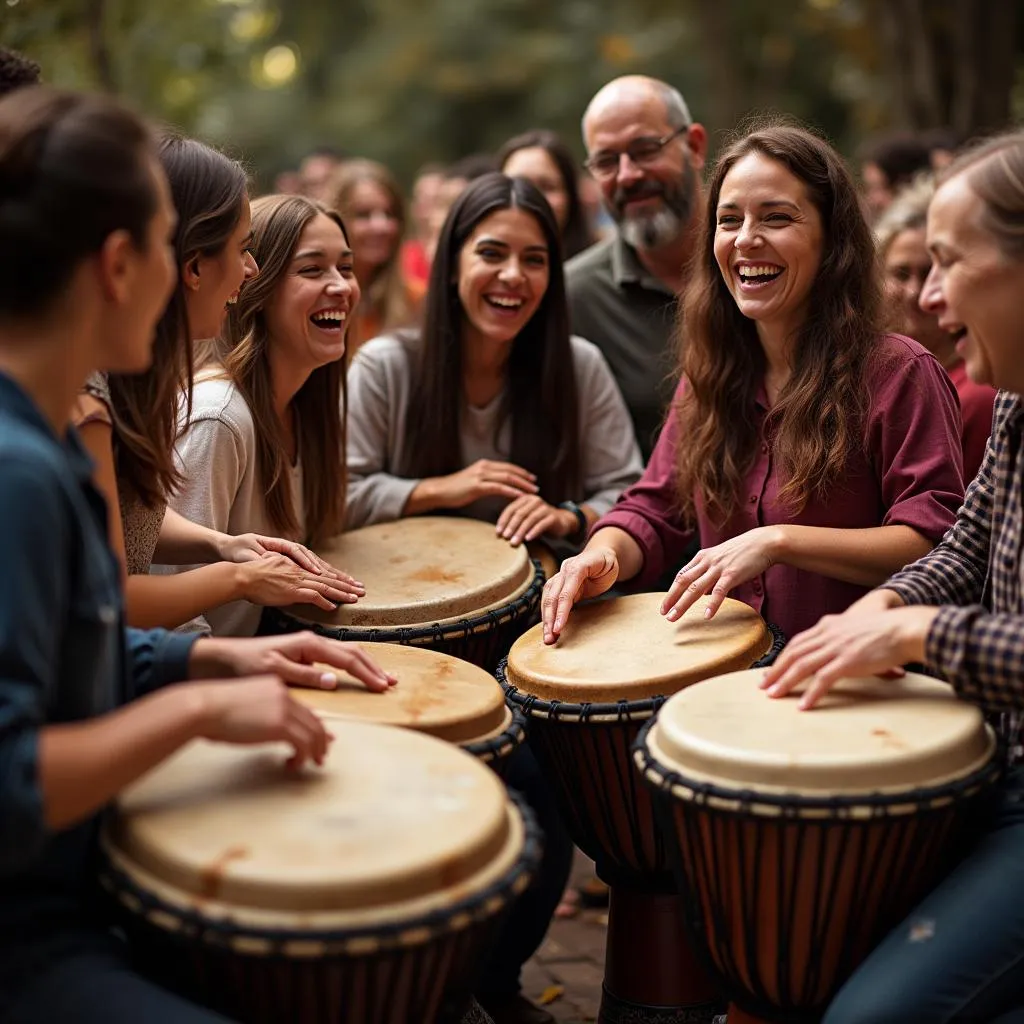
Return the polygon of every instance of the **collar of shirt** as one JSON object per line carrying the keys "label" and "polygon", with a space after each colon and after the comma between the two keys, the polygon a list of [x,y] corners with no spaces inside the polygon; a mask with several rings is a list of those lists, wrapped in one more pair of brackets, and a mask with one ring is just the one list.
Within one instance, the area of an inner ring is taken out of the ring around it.
{"label": "collar of shirt", "polygon": [[11,377],[0,372],[0,408],[5,416],[13,420],[20,426],[43,437],[49,443],[63,451],[77,482],[86,483],[90,481],[94,467],[92,460],[82,444],[75,430],[69,425],[63,438],[58,437],[30,395]]}
{"label": "collar of shirt", "polygon": [[647,289],[674,296],[672,290],[659,279],[647,271],[640,260],[635,249],[623,240],[620,233],[616,233],[611,250],[611,267],[613,279],[617,287],[621,287],[625,284],[635,284]]}

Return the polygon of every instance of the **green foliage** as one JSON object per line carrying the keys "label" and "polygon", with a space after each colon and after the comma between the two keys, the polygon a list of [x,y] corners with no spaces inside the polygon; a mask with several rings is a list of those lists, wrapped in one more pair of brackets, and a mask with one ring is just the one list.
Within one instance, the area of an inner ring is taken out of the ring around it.
{"label": "green foliage", "polygon": [[[513,133],[540,126],[557,129],[582,156],[578,122],[586,102],[602,83],[620,74],[640,71],[677,84],[715,139],[752,113],[784,112],[815,124],[848,150],[863,132],[885,124],[893,109],[885,47],[879,36],[880,0],[782,0],[770,5],[747,0],[249,0],[0,0],[0,43],[24,50],[42,63],[47,79],[58,84],[114,88],[145,112],[242,153],[265,183],[319,144],[384,160],[407,180],[424,161],[448,161],[472,151],[493,149]],[[929,8],[941,22],[946,4],[936,1]]]}

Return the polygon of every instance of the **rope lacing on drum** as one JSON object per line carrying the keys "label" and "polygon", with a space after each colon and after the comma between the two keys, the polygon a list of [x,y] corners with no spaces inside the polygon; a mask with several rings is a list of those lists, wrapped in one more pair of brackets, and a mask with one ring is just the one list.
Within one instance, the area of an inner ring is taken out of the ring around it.
{"label": "rope lacing on drum", "polygon": [[[876,793],[853,797],[801,797],[731,789],[686,777],[656,762],[645,747],[650,722],[641,732],[634,747],[636,764],[654,793],[656,810],[668,846],[698,954],[732,999],[748,1013],[785,1024],[800,1024],[817,1019],[839,986],[868,951],[915,905],[944,863],[953,864],[959,851],[948,841],[967,816],[977,812],[1002,769],[997,760],[954,783],[894,795]],[[809,863],[815,866],[811,877],[791,869]],[[778,894],[774,905],[758,899],[768,893]],[[789,956],[794,949],[807,955],[798,963]],[[922,873],[921,864],[935,865],[935,872]]]}

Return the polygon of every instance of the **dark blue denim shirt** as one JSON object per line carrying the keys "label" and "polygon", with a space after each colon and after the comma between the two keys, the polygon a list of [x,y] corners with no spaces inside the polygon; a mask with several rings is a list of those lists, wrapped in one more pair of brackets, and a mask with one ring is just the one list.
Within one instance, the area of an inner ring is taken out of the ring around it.
{"label": "dark blue denim shirt", "polygon": [[38,767],[39,731],[44,725],[80,721],[111,710],[167,682],[184,679],[193,636],[126,629],[118,566],[107,540],[107,511],[104,499],[91,483],[92,464],[73,429],[63,439],[56,436],[36,405],[15,382],[0,373],[0,963],[0,989],[26,947],[49,944],[53,930],[66,920],[87,921],[86,905],[99,816],[56,834],[44,822]]}

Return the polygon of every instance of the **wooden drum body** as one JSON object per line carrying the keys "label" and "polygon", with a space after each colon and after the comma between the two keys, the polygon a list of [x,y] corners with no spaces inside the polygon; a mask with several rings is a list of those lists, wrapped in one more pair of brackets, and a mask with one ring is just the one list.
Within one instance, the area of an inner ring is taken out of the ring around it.
{"label": "wooden drum body", "polygon": [[637,746],[636,761],[653,791],[681,880],[696,944],[732,1000],[730,1024],[755,1020],[816,1022],[842,983],[884,935],[903,919],[957,859],[975,813],[999,775],[995,739],[976,708],[958,701],[950,687],[931,678],[912,674],[901,680],[862,678],[842,681],[812,712],[799,712],[796,697],[773,700],[757,688],[761,672],[737,672],[702,683],[672,698],[643,732]]}
{"label": "wooden drum body", "polygon": [[704,600],[672,624],[658,614],[663,594],[642,594],[594,603],[575,609],[557,645],[545,647],[539,626],[516,641],[499,676],[510,704],[526,714],[528,740],[558,798],[569,831],[577,845],[597,863],[599,875],[612,887],[601,1021],[605,1024],[646,1021],[661,1024],[710,1021],[716,1006],[714,989],[690,954],[666,840],[656,822],[652,800],[634,766],[632,747],[643,725],[655,715],[668,696],[702,678],[770,658],[781,645],[757,613],[739,601],[727,600],[713,620],[703,620]]}
{"label": "wooden drum body", "polygon": [[545,577],[543,571],[531,561],[525,547],[512,547],[495,533],[493,524],[457,517],[414,517],[344,533],[317,552],[322,558],[364,583],[367,594],[354,605],[341,605],[330,613],[308,605],[296,605],[283,609],[265,608],[260,631],[281,634],[307,628],[341,640],[391,643],[430,647],[493,671],[516,637],[535,621]]}
{"label": "wooden drum body", "polygon": [[509,758],[525,738],[525,719],[521,712],[509,708],[496,678],[479,667],[446,654],[422,648],[375,643],[361,645],[379,666],[399,679],[398,685],[382,693],[371,692],[361,683],[325,665],[324,669],[338,673],[340,680],[337,690],[292,689],[292,697],[311,708],[326,720],[343,719],[368,721],[408,728],[453,743],[491,767],[502,777]]}
{"label": "wooden drum body", "polygon": [[194,742],[127,791],[103,834],[101,882],[112,897],[142,971],[165,985],[244,1024],[392,1024],[457,1021],[466,1007],[479,969],[512,901],[527,885],[539,861],[539,838],[529,813],[509,801],[496,775],[449,743],[401,729],[339,720],[331,724],[336,737],[324,768],[292,773],[283,767],[288,750],[280,744],[241,749]]}

